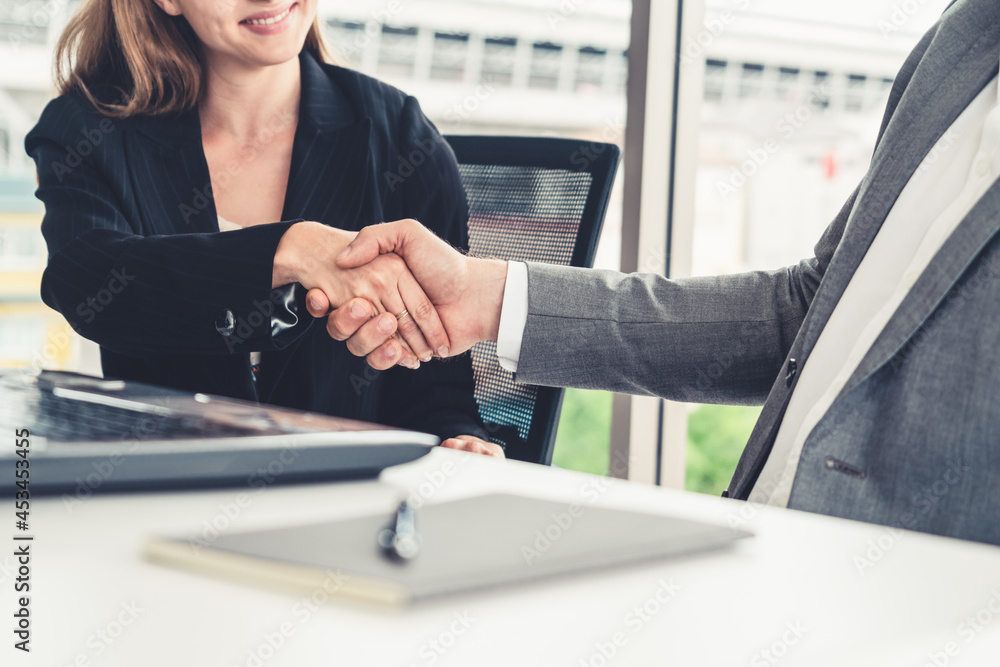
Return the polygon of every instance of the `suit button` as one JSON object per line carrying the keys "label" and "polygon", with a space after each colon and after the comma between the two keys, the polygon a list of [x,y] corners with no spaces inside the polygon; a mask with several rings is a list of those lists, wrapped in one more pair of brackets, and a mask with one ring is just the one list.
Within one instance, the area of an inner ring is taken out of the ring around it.
{"label": "suit button", "polygon": [[786,375],[785,379],[786,387],[791,387],[797,374],[798,366],[796,358],[791,358],[788,363]]}
{"label": "suit button", "polygon": [[227,337],[233,335],[235,328],[235,319],[231,310],[225,309],[227,310],[221,311],[215,322],[216,329],[222,336]]}

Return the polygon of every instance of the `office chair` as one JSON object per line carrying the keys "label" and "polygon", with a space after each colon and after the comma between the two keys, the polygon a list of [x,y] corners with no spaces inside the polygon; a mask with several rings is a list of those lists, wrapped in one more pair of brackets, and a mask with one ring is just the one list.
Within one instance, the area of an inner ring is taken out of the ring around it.
{"label": "office chair", "polygon": [[[568,139],[496,136],[447,136],[458,162],[469,205],[470,250],[473,254],[511,260],[541,262],[580,267],[591,267],[621,154],[616,145]],[[513,375],[499,366],[494,341],[476,345],[472,351],[476,400],[492,441],[504,447],[507,458],[550,465],[564,389],[513,383]]]}

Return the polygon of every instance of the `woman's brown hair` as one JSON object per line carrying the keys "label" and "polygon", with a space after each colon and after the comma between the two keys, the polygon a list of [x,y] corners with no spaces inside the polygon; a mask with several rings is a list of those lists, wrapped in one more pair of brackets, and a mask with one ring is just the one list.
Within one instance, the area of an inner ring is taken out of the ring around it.
{"label": "woman's brown hair", "polygon": [[[75,92],[82,95],[104,114],[113,117],[168,114],[189,110],[195,106],[201,93],[203,74],[199,41],[184,17],[167,15],[151,0],[85,0],[80,9],[69,21],[57,44],[55,62],[55,80],[60,94]],[[316,18],[308,33],[303,48],[321,62],[332,62]]]}

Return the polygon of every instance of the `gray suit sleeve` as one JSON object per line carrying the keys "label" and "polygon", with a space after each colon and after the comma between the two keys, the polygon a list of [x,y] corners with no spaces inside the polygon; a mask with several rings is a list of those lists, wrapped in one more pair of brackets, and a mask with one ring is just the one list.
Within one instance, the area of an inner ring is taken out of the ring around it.
{"label": "gray suit sleeve", "polygon": [[773,271],[671,280],[653,274],[631,274],[528,263],[528,315],[518,362],[517,381],[535,384],[585,388],[657,396],[677,401],[752,405],[763,403],[785,359],[840,240],[856,196],[855,191],[815,248],[816,256],[793,266]]}

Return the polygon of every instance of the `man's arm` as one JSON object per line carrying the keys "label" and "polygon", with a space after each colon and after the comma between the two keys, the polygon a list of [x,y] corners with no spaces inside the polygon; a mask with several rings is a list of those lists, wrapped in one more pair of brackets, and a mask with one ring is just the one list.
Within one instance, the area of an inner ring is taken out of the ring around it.
{"label": "man's arm", "polygon": [[[658,395],[679,400],[753,404],[762,401],[791,344],[841,238],[854,203],[855,192],[816,246],[816,257],[782,270],[672,281],[655,275],[625,274],[537,264],[529,264],[528,315],[518,363],[518,381],[606,389]],[[338,262],[344,267],[360,265],[381,253],[394,252],[402,256],[440,314],[453,346],[451,355],[466,350],[479,340],[497,340],[507,263],[462,256],[413,220],[365,228]],[[353,353],[367,356],[374,367],[385,367],[389,360],[382,351],[387,337],[374,324],[352,319],[348,308],[333,312],[327,325],[332,335],[347,340]]]}
{"label": "man's arm", "polygon": [[574,387],[659,396],[677,401],[740,404],[762,404],[806,314],[813,291],[809,286],[818,282],[817,260],[806,260],[796,266],[775,271],[675,280],[651,274],[628,274],[528,263],[528,313],[517,366],[517,381],[544,385]]}

